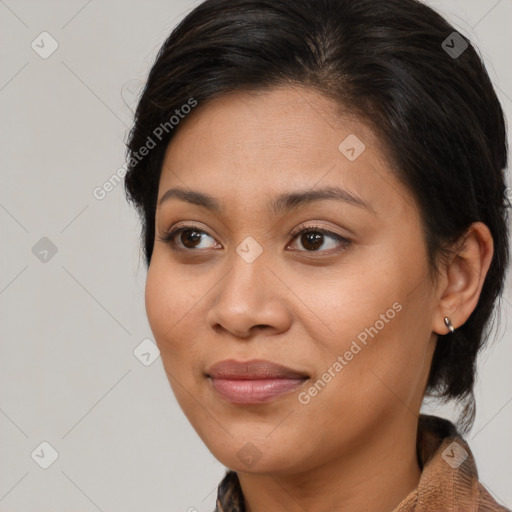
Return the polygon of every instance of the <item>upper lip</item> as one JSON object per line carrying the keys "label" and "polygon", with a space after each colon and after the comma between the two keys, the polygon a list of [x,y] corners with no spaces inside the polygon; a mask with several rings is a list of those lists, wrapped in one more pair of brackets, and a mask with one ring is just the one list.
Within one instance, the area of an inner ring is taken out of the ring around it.
{"label": "upper lip", "polygon": [[283,378],[308,378],[309,376],[303,371],[297,370],[275,363],[265,360],[257,359],[241,362],[231,359],[217,362],[209,368],[206,373],[208,377],[231,379],[260,379]]}

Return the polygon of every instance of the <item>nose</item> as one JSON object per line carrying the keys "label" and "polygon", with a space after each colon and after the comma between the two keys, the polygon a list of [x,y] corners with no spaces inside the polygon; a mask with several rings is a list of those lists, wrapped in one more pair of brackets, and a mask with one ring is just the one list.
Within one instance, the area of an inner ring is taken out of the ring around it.
{"label": "nose", "polygon": [[207,315],[209,327],[218,333],[228,333],[237,338],[248,339],[263,330],[268,331],[269,335],[286,331],[289,327],[291,322],[291,311],[288,303],[290,295],[290,291],[273,269],[270,260],[262,253],[253,261],[247,260],[237,254],[233,259],[233,264],[215,288],[215,296]]}

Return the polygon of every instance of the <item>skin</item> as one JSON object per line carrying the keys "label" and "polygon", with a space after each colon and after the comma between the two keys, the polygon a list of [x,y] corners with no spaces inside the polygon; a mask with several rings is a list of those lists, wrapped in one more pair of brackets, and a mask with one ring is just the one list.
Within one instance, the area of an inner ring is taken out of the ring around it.
{"label": "skin", "polygon": [[[220,202],[224,210],[218,214],[173,197],[157,206],[155,244],[146,284],[146,311],[171,386],[182,410],[210,451],[223,465],[237,471],[248,511],[392,511],[418,484],[421,473],[416,456],[416,431],[419,411],[438,334],[448,332],[442,318],[449,316],[455,328],[464,323],[475,307],[494,251],[489,229],[482,223],[473,223],[458,254],[443,264],[436,283],[428,277],[427,255],[419,211],[411,194],[398,182],[377,137],[361,119],[335,114],[337,105],[315,91],[303,88],[282,87],[257,93],[236,92],[198,106],[180,125],[166,152],[159,186],[158,199],[172,186],[209,193]],[[225,401],[215,392],[204,373],[213,363],[230,358],[243,361],[259,357],[306,372],[311,378],[297,390],[259,405],[238,405]],[[302,189],[316,189],[327,185],[340,186],[369,203],[370,209],[330,199],[318,201],[275,216],[268,208],[268,201],[281,193]],[[396,302],[403,307],[338,373],[305,405],[298,400],[299,393],[309,389],[365,329],[374,325]],[[319,226],[351,240],[346,246],[325,234],[315,252],[305,236],[289,236],[294,228]],[[179,234],[173,238],[180,252],[161,240],[167,230],[182,222],[196,226],[204,236],[186,247],[187,238]],[[352,162],[337,147],[351,133],[365,143],[365,150]],[[250,264],[235,249],[250,235],[264,251]],[[240,456],[258,453],[251,466]]]}

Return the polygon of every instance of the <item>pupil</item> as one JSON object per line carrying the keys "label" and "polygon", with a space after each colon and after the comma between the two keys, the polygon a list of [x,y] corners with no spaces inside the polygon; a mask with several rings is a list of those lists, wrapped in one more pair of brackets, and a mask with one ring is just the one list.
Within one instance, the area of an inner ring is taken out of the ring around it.
{"label": "pupil", "polygon": [[[321,246],[322,244],[317,242],[320,242],[323,236],[322,234],[315,233],[309,232],[311,233],[307,233],[303,234],[303,244],[305,248],[308,248],[308,244],[312,244],[313,245],[312,250],[318,250]],[[306,240],[306,243],[304,243],[304,240]]]}
{"label": "pupil", "polygon": [[[194,247],[194,242],[196,241],[200,241],[201,237],[201,234],[196,231],[190,230],[182,232],[182,241],[185,247],[192,248]],[[191,235],[186,235],[186,233],[191,233]]]}

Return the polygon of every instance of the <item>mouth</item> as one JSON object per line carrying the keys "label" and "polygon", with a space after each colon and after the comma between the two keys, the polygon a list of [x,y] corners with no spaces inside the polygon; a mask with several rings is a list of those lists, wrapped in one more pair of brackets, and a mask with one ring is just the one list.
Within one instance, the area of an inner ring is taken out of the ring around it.
{"label": "mouth", "polygon": [[209,379],[214,390],[220,397],[232,403],[249,405],[254,404],[265,403],[294,390],[303,385],[310,377],[308,373],[264,360],[253,360],[245,362],[240,362],[233,360],[224,360],[210,367],[205,376]]}

